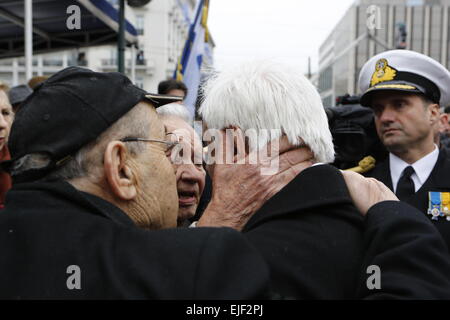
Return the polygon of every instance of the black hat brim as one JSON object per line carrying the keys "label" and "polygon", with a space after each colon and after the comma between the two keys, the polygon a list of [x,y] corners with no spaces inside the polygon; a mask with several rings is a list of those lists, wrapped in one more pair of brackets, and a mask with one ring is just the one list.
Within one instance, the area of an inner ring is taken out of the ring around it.
{"label": "black hat brim", "polygon": [[401,81],[403,82],[395,81],[391,81],[387,82],[383,82],[373,86],[366,90],[363,94],[360,99],[360,103],[362,106],[371,107],[371,101],[373,97],[374,93],[380,92],[391,91],[398,91],[402,92],[422,94],[426,95],[426,90],[418,85],[409,82]]}
{"label": "black hat brim", "polygon": [[184,98],[179,96],[163,95],[159,94],[145,93],[144,98],[153,104],[154,104],[155,108],[157,108],[170,103],[179,102],[183,101]]}

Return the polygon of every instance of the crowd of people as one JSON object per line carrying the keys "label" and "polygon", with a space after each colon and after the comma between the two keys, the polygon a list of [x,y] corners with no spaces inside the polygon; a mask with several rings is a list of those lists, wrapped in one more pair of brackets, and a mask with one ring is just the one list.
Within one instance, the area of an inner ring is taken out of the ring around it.
{"label": "crowd of people", "polygon": [[[134,86],[127,77],[119,73],[101,73],[78,67],[66,68],[48,78],[36,79],[30,84],[12,88],[0,87],[1,210],[0,215],[0,298],[19,299],[450,299],[450,157],[447,142],[449,138],[450,72],[432,58],[407,50],[394,50],[381,53],[367,61],[360,73],[361,105],[373,110],[376,133],[390,155],[363,175],[334,167],[335,148],[326,113],[319,94],[310,81],[287,66],[267,61],[248,61],[241,66],[212,73],[202,88],[199,115],[203,122],[204,136],[194,129],[192,116],[182,102],[188,89],[181,81],[169,80],[160,83],[157,95]],[[79,270],[77,283],[68,272],[73,265]],[[371,270],[378,270],[376,283],[370,286]]]}

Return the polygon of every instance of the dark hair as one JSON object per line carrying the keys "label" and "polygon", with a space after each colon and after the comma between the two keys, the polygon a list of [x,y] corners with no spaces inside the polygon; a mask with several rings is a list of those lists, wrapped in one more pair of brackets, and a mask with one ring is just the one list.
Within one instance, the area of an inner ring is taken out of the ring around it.
{"label": "dark hair", "polygon": [[444,112],[450,114],[450,106],[447,106],[444,110]]}
{"label": "dark hair", "polygon": [[167,93],[171,91],[176,89],[181,90],[184,92],[185,96],[187,96],[187,90],[188,92],[186,85],[181,81],[180,81],[173,79],[169,79],[159,83],[158,88],[158,93],[161,94],[169,94]]}
{"label": "dark hair", "polygon": [[[437,102],[432,101],[429,97],[423,94],[419,94],[419,95],[421,98],[423,102],[425,107],[429,106],[430,104],[434,104]],[[436,103],[439,104],[439,102]]]}

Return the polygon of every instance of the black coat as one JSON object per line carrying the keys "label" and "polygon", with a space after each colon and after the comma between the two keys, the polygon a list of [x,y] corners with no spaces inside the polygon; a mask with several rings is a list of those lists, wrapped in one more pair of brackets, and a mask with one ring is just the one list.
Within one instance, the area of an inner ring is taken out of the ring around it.
{"label": "black coat", "polygon": [[[450,298],[450,279],[448,275],[450,263],[446,247],[438,233],[427,219],[407,204],[396,201],[386,201],[371,207],[365,219],[359,214],[353,204],[341,173],[336,169],[328,165],[320,165],[306,169],[265,204],[250,220],[244,229],[246,236],[261,252],[269,265],[271,274],[271,289],[275,297],[283,298],[330,299],[361,298]],[[381,290],[368,290],[366,284],[368,278],[367,267],[376,263],[381,269]],[[415,234],[424,234],[421,238],[415,239]]]}
{"label": "black coat", "polygon": [[[443,237],[448,247],[450,248],[450,221],[448,221],[443,217],[439,217],[438,220],[431,220],[431,216],[427,214],[429,202],[428,192],[432,191],[445,192],[450,192],[450,154],[449,150],[441,147],[438,159],[430,175],[420,189],[416,192],[414,196],[404,201],[416,208],[429,218],[439,231]],[[370,170],[366,175],[377,179],[382,182],[392,190],[393,188],[390,171],[389,159],[376,166],[371,172]]]}
{"label": "black coat", "polygon": [[[148,231],[137,228],[125,213],[110,203],[87,193],[80,192],[64,181],[47,183],[26,183],[17,185],[7,194],[6,209],[0,211],[0,298],[26,299],[35,298],[89,299],[96,298],[119,299],[127,298],[138,299],[244,299],[264,297],[268,281],[268,269],[260,255],[252,248],[240,233],[226,228],[175,229],[155,231]],[[67,288],[66,281],[73,274],[65,273],[70,265],[78,265],[81,270],[81,290]]]}

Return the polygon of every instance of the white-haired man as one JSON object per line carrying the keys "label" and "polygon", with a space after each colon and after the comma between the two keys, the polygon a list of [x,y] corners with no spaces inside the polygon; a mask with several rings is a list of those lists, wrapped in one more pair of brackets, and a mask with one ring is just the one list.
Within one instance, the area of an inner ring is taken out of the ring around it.
{"label": "white-haired man", "polygon": [[[265,130],[276,129],[275,137],[287,139],[293,149],[307,147],[312,151],[312,158],[308,168],[296,172],[253,216],[243,217],[244,224],[243,231],[251,242],[258,248],[268,263],[271,270],[271,288],[276,297],[287,298],[344,298],[367,297],[441,297],[449,294],[450,286],[445,269],[439,267],[429,279],[423,279],[423,273],[438,262],[450,266],[444,243],[432,226],[410,207],[397,201],[385,201],[373,206],[370,199],[375,193],[350,185],[348,189],[340,171],[324,163],[333,161],[334,153],[331,135],[319,94],[308,80],[291,68],[269,62],[249,62],[240,66],[223,71],[211,77],[205,86],[204,97],[200,112],[209,129],[235,128],[238,136],[240,131],[256,133],[246,146],[250,149],[263,149],[272,138]],[[370,292],[366,285],[368,265],[377,264],[382,270],[381,278],[382,290]],[[394,233],[394,226],[408,226],[430,236],[419,240],[409,241],[411,234]],[[209,167],[213,182],[212,203],[216,194],[224,192],[218,183],[224,179],[217,170],[219,163]],[[414,261],[405,261],[401,248],[407,241],[418,258]],[[361,216],[352,202],[350,195],[356,200],[355,205],[361,210],[361,204],[366,207],[361,211],[365,217]],[[395,196],[388,190],[386,199],[395,200]],[[380,189],[386,188],[378,182],[371,181]],[[233,182],[245,186],[245,179]],[[198,226],[208,222],[206,218],[199,221]],[[220,219],[216,224],[221,225]]]}

